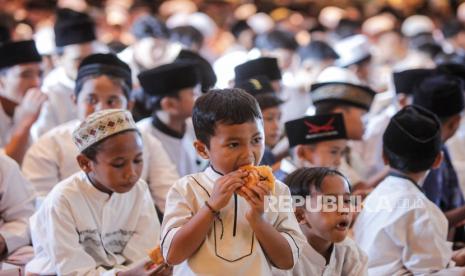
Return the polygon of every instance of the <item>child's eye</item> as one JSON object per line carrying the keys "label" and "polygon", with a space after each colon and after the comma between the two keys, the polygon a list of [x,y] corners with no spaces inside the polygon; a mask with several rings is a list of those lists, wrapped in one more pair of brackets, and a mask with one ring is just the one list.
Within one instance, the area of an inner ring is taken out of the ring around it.
{"label": "child's eye", "polygon": [[134,163],[139,164],[143,162],[143,159],[138,159],[134,160]]}
{"label": "child's eye", "polygon": [[239,143],[230,143],[229,145],[228,143],[228,148],[234,148],[238,147]]}
{"label": "child's eye", "polygon": [[111,164],[112,167],[116,168],[120,168],[124,167],[125,164],[123,163],[114,163],[116,164]]}
{"label": "child's eye", "polygon": [[253,142],[259,144],[257,143],[261,143],[262,139],[262,137],[256,137],[258,138],[254,138]]}

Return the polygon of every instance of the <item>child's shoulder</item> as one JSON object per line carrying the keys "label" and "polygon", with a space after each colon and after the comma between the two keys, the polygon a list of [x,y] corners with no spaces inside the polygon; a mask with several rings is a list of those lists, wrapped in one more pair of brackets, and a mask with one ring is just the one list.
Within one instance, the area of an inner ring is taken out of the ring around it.
{"label": "child's shoulder", "polygon": [[49,194],[47,195],[46,200],[51,202],[55,201],[71,200],[77,197],[83,197],[89,185],[86,182],[88,177],[81,171],[76,173],[61,181],[56,185],[53,188]]}
{"label": "child's shoulder", "polygon": [[275,180],[275,195],[290,195],[290,191],[288,186],[279,180]]}
{"label": "child's shoulder", "polygon": [[335,249],[341,252],[345,257],[354,261],[365,261],[367,258],[367,256],[363,250],[357,245],[355,241],[348,237],[341,242],[337,243],[335,243]]}

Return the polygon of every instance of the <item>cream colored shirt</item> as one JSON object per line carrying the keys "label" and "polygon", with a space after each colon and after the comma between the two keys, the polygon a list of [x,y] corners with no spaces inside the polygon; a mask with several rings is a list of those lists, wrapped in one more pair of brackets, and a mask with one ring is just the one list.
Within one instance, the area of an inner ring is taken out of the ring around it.
{"label": "cream colored shirt", "polygon": [[[22,166],[24,175],[30,180],[41,197],[46,196],[56,184],[80,170],[75,157],[80,153],[72,140],[72,133],[80,124],[80,120],[73,120],[57,127],[48,132],[32,145],[25,155]],[[179,178],[175,167],[169,158],[160,142],[152,136],[146,134],[142,134],[142,138],[144,147],[143,154],[144,166],[141,178],[145,180],[149,185],[150,191],[155,202],[160,211],[163,212],[167,193],[170,188]]]}
{"label": "cream colored shirt", "polygon": [[47,197],[39,209],[30,220],[35,257],[25,266],[28,273],[68,275],[115,275],[116,271],[124,270],[129,265],[146,257],[148,251],[159,243],[160,225],[147,185],[143,180],[139,180],[129,192],[120,194],[114,193],[110,195],[100,191],[93,186],[83,172],[78,172],[58,184]]}
{"label": "cream colored shirt", "polygon": [[[249,207],[248,203],[241,196],[233,196],[225,207],[220,211],[220,219],[216,219],[211,227],[205,240],[195,253],[184,262],[174,267],[174,275],[223,275],[271,275],[272,266],[255,236],[253,231],[245,217]],[[175,235],[192,217],[196,213],[202,208],[212,192],[215,182],[221,176],[210,167],[203,172],[186,176],[180,179],[171,189],[168,195],[166,209],[162,227],[162,252],[166,260]],[[287,241],[292,252],[293,260],[296,265],[302,247],[306,242],[293,212],[265,212],[264,217]],[[283,183],[276,181],[275,196],[290,195],[289,190]]]}
{"label": "cream colored shirt", "polygon": [[329,263],[326,263],[325,258],[312,248],[310,244],[307,243],[302,249],[299,261],[291,271],[286,271],[274,269],[272,274],[275,276],[301,276],[305,275],[320,276],[356,276],[367,275],[367,256],[350,238],[346,238],[345,240],[339,243],[334,243]]}

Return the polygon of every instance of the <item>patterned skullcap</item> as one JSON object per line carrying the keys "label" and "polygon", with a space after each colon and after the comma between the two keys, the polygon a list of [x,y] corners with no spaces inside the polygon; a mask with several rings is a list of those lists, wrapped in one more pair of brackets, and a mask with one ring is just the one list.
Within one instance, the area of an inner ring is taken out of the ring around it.
{"label": "patterned skullcap", "polygon": [[73,140],[80,152],[82,152],[89,147],[102,140],[108,137],[127,130],[137,130],[136,124],[130,112],[122,109],[107,109],[94,113],[87,117],[73,133]]}

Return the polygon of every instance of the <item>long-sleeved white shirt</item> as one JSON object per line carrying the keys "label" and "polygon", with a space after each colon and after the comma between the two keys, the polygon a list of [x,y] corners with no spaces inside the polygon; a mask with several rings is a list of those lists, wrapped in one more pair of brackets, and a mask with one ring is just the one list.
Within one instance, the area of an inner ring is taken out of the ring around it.
{"label": "long-sleeved white shirt", "polygon": [[0,154],[0,234],[5,239],[7,248],[7,254],[11,253],[20,247],[30,244],[28,222],[29,218],[34,212],[34,204],[35,194],[31,184],[24,178],[16,162],[4,154]]}
{"label": "long-sleeved white shirt", "polygon": [[193,144],[195,140],[193,125],[188,121],[186,132],[182,138],[172,136],[165,133],[154,127],[152,123],[153,119],[151,118],[147,118],[138,122],[137,125],[142,133],[151,135],[160,141],[171,160],[176,165],[178,173],[181,177],[183,176],[201,171],[205,168],[205,160],[201,159],[197,154]]}
{"label": "long-sleeved white shirt", "polygon": [[354,225],[354,238],[358,245],[369,256],[368,265],[369,275],[396,275],[400,273],[408,272],[415,275],[431,273],[445,269],[454,265],[451,261],[452,253],[452,244],[447,241],[448,223],[446,218],[440,209],[423,194],[419,187],[407,179],[395,176],[389,176],[380,183],[370,195],[365,199],[362,212],[358,216]]}
{"label": "long-sleeved white shirt", "polygon": [[[215,220],[209,231],[205,240],[195,253],[185,261],[175,266],[173,275],[180,275],[184,276],[193,275],[271,275],[271,264],[245,217],[246,213],[250,208],[246,200],[236,195],[231,197],[230,201],[220,212],[219,218]],[[203,207],[211,194],[216,180],[221,176],[210,167],[203,172],[186,176],[180,179],[171,189],[168,195],[166,208],[162,228],[161,242],[163,257],[167,258],[173,239],[182,226],[186,224],[199,209]],[[264,212],[264,219],[274,227],[286,239],[292,252],[293,260],[296,265],[302,247],[306,240],[293,213],[284,212]],[[282,183],[276,180],[275,191],[275,196],[290,196],[289,188]]]}
{"label": "long-sleeved white shirt", "polygon": [[344,275],[356,276],[367,275],[367,255],[349,238],[347,238],[343,241],[338,243],[334,243],[329,262],[327,264],[325,258],[314,249],[307,243],[302,249],[299,260],[293,270],[286,271],[274,269],[273,272],[273,276],[301,276],[305,275],[320,276],[346,276]]}
{"label": "long-sleeved white shirt", "polygon": [[[80,153],[72,140],[72,133],[80,124],[80,120],[73,120],[57,127],[48,132],[32,145],[25,155],[22,166],[23,173],[32,183],[40,196],[46,196],[56,184],[66,178],[80,170],[75,157]],[[170,188],[179,178],[175,167],[170,160],[160,142],[149,135],[142,133],[143,145],[144,146],[143,155],[144,166],[141,178],[145,180],[148,184],[154,201],[161,212],[164,212],[166,196]]]}
{"label": "long-sleeved white shirt", "polygon": [[44,79],[41,89],[47,95],[48,99],[42,107],[40,115],[38,119],[34,124],[31,130],[33,140],[37,140],[41,136],[55,127],[69,121],[77,118],[77,108],[72,97],[74,95],[75,81],[71,79],[67,76],[63,67],[57,67],[48,74]]}
{"label": "long-sleeved white shirt", "polygon": [[26,265],[26,272],[44,275],[56,274],[61,275],[115,275],[117,271],[124,270],[126,266],[145,258],[149,250],[159,244],[160,225],[147,185],[143,180],[139,180],[128,193],[114,193],[110,195],[100,191],[93,186],[83,172],[78,172],[58,184],[46,198],[40,208],[30,219],[32,240],[34,245],[35,257]]}

